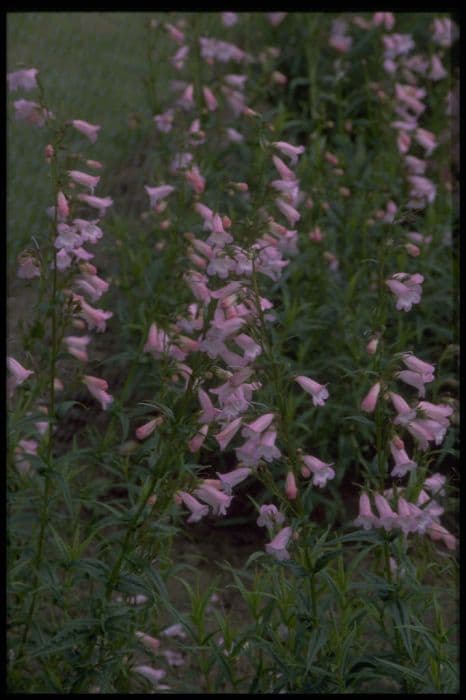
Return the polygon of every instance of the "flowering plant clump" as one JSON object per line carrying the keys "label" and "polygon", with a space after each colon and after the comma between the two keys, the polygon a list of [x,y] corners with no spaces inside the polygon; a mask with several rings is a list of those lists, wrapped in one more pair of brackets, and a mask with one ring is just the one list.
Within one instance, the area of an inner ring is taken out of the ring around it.
{"label": "flowering plant clump", "polygon": [[[458,323],[457,314],[458,28],[454,16],[438,13],[163,12],[159,13],[62,13],[46,28],[40,15],[17,13],[9,20],[9,179],[20,182],[9,205],[7,382],[8,544],[8,680],[10,693],[452,693],[458,689],[457,606]],[[88,53],[90,30],[99,38]],[[47,29],[48,45],[36,41]],[[22,21],[36,31],[19,32]]]}

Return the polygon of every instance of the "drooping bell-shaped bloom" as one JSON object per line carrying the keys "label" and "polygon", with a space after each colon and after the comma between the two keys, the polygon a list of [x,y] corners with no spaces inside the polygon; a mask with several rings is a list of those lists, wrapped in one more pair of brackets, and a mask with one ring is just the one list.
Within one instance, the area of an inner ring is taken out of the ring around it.
{"label": "drooping bell-shaped bloom", "polygon": [[157,426],[163,422],[163,416],[159,416],[138,427],[135,432],[137,440],[144,440],[152,434],[155,430]]}
{"label": "drooping bell-shaped bloom", "polygon": [[139,665],[134,667],[134,671],[147,679],[152,682],[155,687],[159,689],[159,681],[165,677],[166,673],[165,669],[156,669],[148,665]]}
{"label": "drooping bell-shaped bloom", "polygon": [[439,473],[436,473],[424,480],[424,487],[430,490],[432,494],[436,494],[443,495],[444,491],[443,487],[444,487],[446,480],[446,476]]}
{"label": "drooping bell-shaped bloom", "polygon": [[99,210],[99,215],[101,218],[105,216],[107,209],[113,205],[113,201],[111,197],[97,197],[97,196],[80,193],[77,196],[78,199],[86,203],[90,206]]}
{"label": "drooping bell-shaped bloom", "polygon": [[379,494],[375,494],[375,503],[379,516],[378,524],[386,530],[388,531],[396,527],[398,517],[397,513],[392,510],[388,502],[385,497]]}
{"label": "drooping bell-shaped bloom", "polygon": [[191,439],[188,443],[188,447],[189,451],[193,453],[198,451],[202,446],[205,440],[208,433],[209,428],[209,424],[203,424],[197,432]]}
{"label": "drooping bell-shaped bloom", "polygon": [[285,494],[289,500],[295,500],[298,494],[298,490],[294,473],[289,471],[286,478],[285,487]]}
{"label": "drooping bell-shaped bloom", "polygon": [[53,116],[51,112],[46,109],[41,107],[37,102],[21,99],[14,102],[13,104],[15,111],[15,119],[19,121],[25,121],[32,126],[43,127],[47,120]]}
{"label": "drooping bell-shaped bloom", "polygon": [[9,73],[7,75],[8,86],[10,91],[15,91],[18,89],[29,91],[38,87],[36,77],[39,72],[38,69],[32,68],[30,69],[25,69]]}
{"label": "drooping bell-shaped bloom", "polygon": [[[316,457],[309,455],[303,455],[302,460],[307,468],[313,475],[312,483],[313,485],[321,488],[325,486],[327,482],[335,477],[335,472],[333,468],[333,463],[326,463]],[[305,477],[308,474],[304,473]]]}
{"label": "drooping bell-shaped bloom", "polygon": [[448,549],[453,550],[457,547],[457,541],[455,536],[451,533],[444,527],[437,522],[433,521],[427,529],[427,533],[431,539],[435,541],[442,540]]}
{"label": "drooping bell-shaped bloom", "polygon": [[78,131],[86,136],[93,144],[97,141],[98,133],[102,127],[99,125],[94,125],[82,120],[72,120],[71,123],[74,128]]}
{"label": "drooping bell-shaped bloom", "polygon": [[274,556],[278,561],[288,560],[290,556],[286,548],[287,547],[292,535],[292,528],[288,526],[280,530],[280,531],[271,542],[265,545],[266,552]]}
{"label": "drooping bell-shaped bloom", "polygon": [[106,410],[113,401],[113,397],[107,393],[108,385],[107,381],[93,376],[83,376],[83,381],[92,395],[101,405],[103,410]]}
{"label": "drooping bell-shaped bloom", "polygon": [[414,371],[408,370],[404,370],[395,373],[395,375],[398,379],[411,386],[417,389],[419,393],[419,396],[423,398],[425,395],[424,381],[421,374]]}
{"label": "drooping bell-shaped bloom", "polygon": [[373,513],[371,507],[369,496],[365,493],[361,493],[359,500],[359,512],[358,516],[354,522],[354,526],[361,527],[366,530],[370,529],[376,525],[378,521],[377,517]]}
{"label": "drooping bell-shaped bloom", "polygon": [[63,341],[67,346],[67,351],[72,355],[82,362],[88,362],[87,346],[91,340],[90,336],[84,335],[86,336],[64,336]]}
{"label": "drooping bell-shaped bloom", "polygon": [[395,465],[391,472],[391,476],[400,478],[404,476],[409,472],[417,468],[417,463],[411,460],[405,450],[403,442],[398,436],[390,442],[390,449],[392,456],[395,461]]}
{"label": "drooping bell-shaped bloom", "polygon": [[396,298],[396,308],[399,310],[410,311],[413,305],[420,302],[422,294],[422,289],[421,284],[423,280],[422,276],[418,276],[421,278],[419,283],[410,283],[410,279],[409,276],[404,277],[404,273],[400,273],[400,276],[403,275],[403,281],[395,278],[395,274],[392,278],[384,281]]}
{"label": "drooping bell-shaped bloom", "polygon": [[113,316],[113,312],[107,311],[100,309],[96,309],[88,304],[81,295],[73,294],[73,301],[79,304],[79,308],[78,315],[86,321],[90,330],[94,328],[99,332],[104,332],[106,329],[106,321]]}
{"label": "drooping bell-shaped bloom", "polygon": [[217,109],[218,103],[216,98],[212,91],[206,86],[202,86],[202,90],[205,102],[209,111],[214,111]]}
{"label": "drooping bell-shaped bloom", "polygon": [[150,204],[151,208],[155,208],[157,204],[168,196],[173,192],[175,188],[170,185],[162,185],[157,187],[153,187],[145,186],[145,189],[150,198]]}
{"label": "drooping bell-shaped bloom", "polygon": [[256,437],[269,428],[275,416],[275,413],[268,413],[261,416],[251,423],[244,425],[242,431],[242,436],[248,439]]}
{"label": "drooping bell-shaped bloom", "polygon": [[150,327],[147,340],[143,348],[143,352],[149,352],[156,358],[165,353],[168,352],[169,345],[170,343],[168,335],[163,330],[158,328],[155,322],[153,322]]}
{"label": "drooping bell-shaped bloom", "polygon": [[15,380],[16,385],[20,385],[31,376],[34,372],[23,367],[15,358],[9,356],[5,359],[7,359],[7,368],[12,374]]}
{"label": "drooping bell-shaped bloom", "polygon": [[221,483],[222,489],[226,494],[231,495],[232,489],[237,485],[243,481],[249,476],[251,472],[251,468],[240,467],[232,471],[224,474],[217,473],[217,477],[218,476]]}
{"label": "drooping bell-shaped bloom", "polygon": [[294,146],[286,142],[282,141],[277,142],[272,142],[272,146],[273,145],[283,154],[289,157],[292,165],[296,164],[299,156],[305,151],[305,146]]}
{"label": "drooping bell-shaped bloom", "polygon": [[66,174],[76,183],[82,185],[89,188],[92,195],[95,188],[98,184],[100,180],[100,176],[93,176],[83,172],[75,170],[71,170]]}
{"label": "drooping bell-shaped bloom", "polygon": [[171,637],[178,637],[182,639],[186,639],[186,633],[181,623],[176,623],[166,628],[166,629],[161,632],[161,636]]}
{"label": "drooping bell-shaped bloom", "polygon": [[321,385],[314,380],[305,376],[296,376],[295,380],[301,387],[303,389],[312,396],[312,399],[314,406],[323,406],[329,395],[325,385]]}
{"label": "drooping bell-shaped bloom", "polygon": [[[190,494],[181,490],[180,492],[177,492],[177,496],[181,499],[182,503],[190,510],[191,514],[187,521],[188,522],[197,522],[199,521],[208,514],[209,509],[207,505],[202,504],[195,498]],[[167,631],[164,632],[167,634]]]}
{"label": "drooping bell-shaped bloom", "polygon": [[34,256],[26,252],[24,252],[18,256],[18,267],[17,274],[18,278],[23,279],[32,279],[41,275],[40,268],[40,264],[38,259]]}
{"label": "drooping bell-shaped bloom", "polygon": [[142,644],[155,654],[160,646],[160,640],[153,637],[140,631],[135,632],[136,637],[140,640]]}
{"label": "drooping bell-shaped bloom", "polygon": [[272,530],[275,524],[280,525],[285,521],[285,515],[277,509],[276,505],[270,504],[265,504],[260,507],[260,514],[256,524],[260,527],[266,527]]}
{"label": "drooping bell-shaped bloom", "polygon": [[420,374],[424,383],[428,383],[434,380],[435,365],[426,362],[417,357],[411,353],[405,353],[402,355],[402,359],[405,365],[411,370]]}
{"label": "drooping bell-shaped bloom", "polygon": [[212,507],[213,515],[226,515],[227,509],[230,505],[233,497],[216,488],[205,484],[203,484],[194,491],[194,495]]}
{"label": "drooping bell-shaped bloom", "polygon": [[368,393],[364,398],[361,403],[361,410],[370,413],[374,412],[377,402],[381,387],[380,382],[376,382],[371,388]]}
{"label": "drooping bell-shaped bloom", "polygon": [[237,418],[228,424],[226,426],[223,430],[216,434],[215,437],[220,446],[221,451],[225,450],[227,446],[239,429],[241,425],[242,420],[241,418]]}

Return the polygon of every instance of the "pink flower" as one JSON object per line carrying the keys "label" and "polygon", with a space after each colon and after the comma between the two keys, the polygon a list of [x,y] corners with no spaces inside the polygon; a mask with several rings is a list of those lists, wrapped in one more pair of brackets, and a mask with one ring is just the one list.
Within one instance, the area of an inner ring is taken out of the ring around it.
{"label": "pink flower", "polygon": [[209,429],[209,425],[207,423],[202,425],[200,429],[188,443],[188,447],[189,451],[193,453],[198,451],[202,446],[206,438]]}
{"label": "pink flower", "polygon": [[167,133],[171,131],[173,125],[174,117],[175,113],[173,109],[170,109],[165,112],[161,114],[154,116],[153,120],[156,124],[158,130],[164,133]]}
{"label": "pink flower", "polygon": [[433,54],[431,58],[431,68],[429,76],[432,80],[437,81],[447,77],[448,73],[445,69],[440,58],[437,54]]}
{"label": "pink flower", "polygon": [[[333,479],[335,476],[335,471],[332,469],[333,463],[326,463],[313,456],[307,455],[303,455],[302,460],[309,471],[313,476],[312,484],[321,488],[325,486],[327,481]],[[308,476],[307,473],[302,476]]]}
{"label": "pink flower", "polygon": [[180,623],[176,623],[170,626],[164,630],[161,634],[162,636],[173,637],[178,637],[182,639],[186,639],[186,633],[183,627]]}
{"label": "pink flower", "polygon": [[140,639],[141,643],[154,653],[156,653],[160,646],[160,640],[157,639],[140,631],[136,631],[135,634]]}
{"label": "pink flower", "polygon": [[226,515],[226,511],[231,503],[232,497],[217,489],[209,485],[204,484],[194,491],[194,494],[203,501],[211,506],[214,515]]}
{"label": "pink flower", "polygon": [[215,435],[215,437],[220,446],[220,449],[223,451],[235,435],[239,429],[241,424],[242,420],[241,418],[237,418],[230,423],[220,432]]}
{"label": "pink flower", "polygon": [[38,69],[32,68],[9,73],[7,75],[8,85],[10,91],[15,91],[18,89],[22,89],[29,91],[38,87],[36,77],[39,72]]}
{"label": "pink flower", "polygon": [[199,418],[199,422],[208,424],[214,421],[217,417],[220,412],[219,409],[214,407],[212,403],[208,394],[201,388],[198,391],[198,395],[199,401],[201,405],[202,413]]}
{"label": "pink flower", "polygon": [[[422,294],[422,289],[421,285],[423,280],[422,275],[414,276],[405,275],[405,273],[397,273],[397,275],[393,275],[392,278],[384,281],[396,298],[396,308],[399,310],[410,311],[413,305],[420,302]],[[415,276],[415,280],[419,280],[417,283],[412,281]],[[402,282],[398,275],[402,277],[403,281]]]}
{"label": "pink flower", "polygon": [[436,473],[424,480],[424,487],[430,490],[434,494],[438,493],[441,495],[445,494],[443,487],[446,481],[446,477],[440,473]]}
{"label": "pink flower", "polygon": [[36,277],[40,277],[40,263],[36,258],[29,254],[25,252],[18,256],[18,267],[17,274],[18,278],[23,279],[32,279]]}
{"label": "pink flower", "polygon": [[421,419],[414,419],[406,425],[408,432],[418,441],[419,449],[424,451],[428,449],[428,444],[430,441],[434,442],[438,441],[436,439],[445,434],[446,428],[437,424],[434,432],[431,426]]}
{"label": "pink flower", "polygon": [[271,542],[265,545],[266,552],[274,556],[278,561],[288,560],[290,556],[286,548],[292,535],[292,528],[289,526],[282,529]]}
{"label": "pink flower", "polygon": [[21,474],[28,474],[31,469],[31,462],[23,456],[26,455],[37,456],[38,442],[35,440],[31,440],[21,439],[18,443],[14,450],[14,458],[16,467]]}
{"label": "pink flower", "polygon": [[224,474],[216,473],[219,478],[222,486],[222,490],[228,495],[232,495],[231,494],[232,489],[247,478],[251,472],[251,468],[241,467],[229,472]]}
{"label": "pink flower", "polygon": [[281,198],[276,198],[275,202],[277,206],[288,221],[291,227],[295,225],[295,224],[301,217],[300,213],[296,209]]}
{"label": "pink flower", "polygon": [[155,430],[157,426],[163,422],[163,417],[159,416],[140,426],[136,430],[136,436],[138,440],[144,440],[152,434]]}
{"label": "pink flower", "polygon": [[361,410],[366,411],[364,412],[372,413],[375,409],[381,386],[380,382],[376,382],[371,388],[361,403]]}
{"label": "pink flower", "polygon": [[393,29],[395,22],[395,18],[392,12],[375,12],[373,16],[373,22],[374,26],[379,26],[383,25],[387,31],[391,31]]}
{"label": "pink flower", "polygon": [[150,198],[150,204],[151,208],[155,208],[160,200],[164,199],[168,196],[173,192],[175,188],[169,185],[162,185],[157,187],[153,187],[145,186],[145,189]]}
{"label": "pink flower", "polygon": [[336,50],[341,53],[347,53],[350,49],[352,45],[353,41],[352,37],[339,34],[331,34],[328,42],[330,46]]}
{"label": "pink flower", "polygon": [[358,517],[354,520],[354,526],[361,527],[366,530],[370,529],[377,524],[377,517],[373,513],[371,508],[370,499],[366,493],[361,493],[359,500],[359,513]]}
{"label": "pink flower", "polygon": [[451,19],[447,17],[441,18],[434,18],[432,28],[433,35],[432,37],[434,41],[442,47],[449,48],[452,44],[458,38],[459,34],[457,26]]}
{"label": "pink flower", "polygon": [[155,322],[153,322],[150,327],[147,340],[143,348],[143,352],[149,352],[156,358],[165,353],[168,352],[170,342],[167,334],[163,330],[158,328]]}
{"label": "pink flower", "polygon": [[312,399],[314,406],[323,406],[329,395],[325,385],[321,385],[312,379],[305,376],[298,376],[294,379],[301,387],[303,389],[312,396]]}
{"label": "pink flower", "polygon": [[416,417],[416,411],[410,407],[404,399],[400,395],[393,392],[389,392],[389,395],[394,407],[398,414],[398,415],[394,420],[394,424],[400,424],[404,425]]}
{"label": "pink flower", "polygon": [[452,534],[445,528],[437,522],[433,521],[427,529],[427,533],[431,539],[435,541],[442,540],[448,549],[453,550],[457,547],[457,541],[454,535]]}
{"label": "pink flower", "polygon": [[227,136],[229,141],[233,143],[240,143],[244,141],[244,136],[235,129],[231,127],[227,127],[226,130]]}
{"label": "pink flower", "polygon": [[453,411],[452,407],[446,404],[433,404],[429,402],[425,401],[419,401],[417,408],[423,411],[425,415],[429,418],[434,420],[443,425],[448,426],[449,422],[448,417],[452,415]]}
{"label": "pink flower", "polygon": [[386,530],[388,531],[396,527],[397,523],[398,516],[391,508],[388,502],[385,497],[379,494],[375,494],[375,502],[376,506],[379,516],[378,524]]}
{"label": "pink flower", "polygon": [[434,134],[431,132],[421,128],[418,128],[415,133],[415,138],[420,145],[425,149],[426,156],[429,156],[438,145]]}
{"label": "pink flower", "polygon": [[166,671],[162,669],[156,669],[150,666],[146,665],[139,665],[134,667],[134,671],[147,679],[153,683],[156,688],[160,680],[165,677]]}
{"label": "pink flower", "polygon": [[91,143],[95,143],[97,139],[99,130],[101,129],[101,125],[93,125],[85,121],[81,120],[72,120],[71,123],[74,128],[86,136],[91,142]]}
{"label": "pink flower", "polygon": [[283,141],[273,142],[272,143],[280,152],[289,157],[292,165],[297,164],[298,156],[305,152],[305,146],[294,146],[288,143]]}
{"label": "pink flower", "polygon": [[266,526],[268,529],[272,529],[275,523],[279,525],[285,521],[285,515],[278,510],[274,504],[270,504],[268,505],[262,505],[260,508],[260,514],[256,524],[260,527]]}
{"label": "pink flower", "polygon": [[435,366],[420,359],[411,353],[405,353],[402,355],[402,359],[405,365],[411,370],[420,374],[423,382],[426,383],[432,382],[434,379]]}
{"label": "pink flower", "polygon": [[379,338],[377,337],[373,337],[368,343],[366,347],[366,350],[368,354],[372,355],[376,353],[379,342]]}
{"label": "pink flower", "polygon": [[44,108],[41,108],[38,103],[22,99],[16,101],[13,103],[15,110],[15,120],[24,121],[33,126],[43,127],[46,121],[53,116],[52,113]]}
{"label": "pink flower", "polygon": [[239,18],[238,17],[237,13],[233,12],[222,12],[221,15],[222,19],[222,23],[225,27],[229,27],[233,26],[237,23]]}
{"label": "pink flower", "polygon": [[392,456],[395,461],[395,465],[391,472],[391,476],[400,478],[404,476],[409,472],[417,468],[417,464],[409,458],[405,450],[403,441],[397,437],[397,439],[393,439],[390,443],[390,449]]}
{"label": "pink flower", "polygon": [[203,86],[202,90],[207,107],[209,111],[216,111],[218,104],[217,100],[214,95],[210,88]]}
{"label": "pink flower", "polygon": [[285,494],[289,500],[295,500],[298,494],[298,490],[297,488],[296,481],[294,473],[290,471],[287,475],[286,479],[285,488]]}
{"label": "pink flower", "polygon": [[422,377],[419,373],[409,370],[403,370],[394,374],[400,380],[413,387],[417,389],[419,393],[419,396],[423,398],[425,395],[424,381]]}
{"label": "pink flower", "polygon": [[84,298],[80,295],[73,294],[73,301],[79,304],[80,307],[78,313],[86,322],[91,331],[94,327],[99,332],[104,332],[106,329],[106,321],[113,316],[113,312],[96,309],[85,302]]}
{"label": "pink flower", "polygon": [[14,381],[14,388],[20,385],[30,377],[34,372],[30,370],[25,369],[17,360],[10,356],[5,359],[7,359],[7,366],[8,370],[12,373]]}
{"label": "pink flower", "polygon": [[93,195],[82,194],[78,194],[77,197],[78,199],[99,210],[99,215],[101,218],[105,215],[108,208],[113,205],[113,200],[109,197],[101,198],[103,197],[97,197]]}
{"label": "pink flower", "polygon": [[278,26],[281,22],[282,23],[288,13],[286,12],[268,12],[270,13],[266,13],[267,18],[270,24],[274,27]]}
{"label": "pink flower", "polygon": [[[181,499],[181,500],[186,507],[190,510],[191,514],[187,521],[188,522],[197,522],[199,521],[208,514],[209,510],[208,506],[200,503],[193,496],[186,492],[181,491],[177,494]],[[168,630],[165,630],[164,635],[172,636],[168,634]]]}
{"label": "pink flower", "polygon": [[86,351],[87,346],[91,340],[90,336],[65,336],[62,341],[66,343],[68,352],[79,360],[83,362],[87,362],[88,360],[87,349]]}
{"label": "pink flower", "polygon": [[168,32],[171,38],[176,42],[180,44],[184,42],[185,36],[184,38],[184,33],[171,23],[165,23],[165,25],[164,25]]}
{"label": "pink flower", "polygon": [[68,173],[69,177],[75,182],[89,188],[92,195],[95,188],[98,184],[100,180],[100,176],[93,176],[83,172],[74,170],[70,170]]}
{"label": "pink flower", "polygon": [[185,178],[193,188],[196,193],[200,194],[204,191],[205,187],[205,178],[201,174],[199,169],[197,166],[193,166],[190,170],[185,170]]}
{"label": "pink flower", "polygon": [[257,419],[251,423],[245,424],[242,430],[242,436],[246,438],[253,438],[258,436],[270,426],[275,416],[275,413],[268,413],[261,416]]}
{"label": "pink flower", "polygon": [[85,375],[83,380],[91,394],[92,394],[101,405],[103,410],[106,410],[109,405],[113,402],[113,397],[105,391],[108,389],[108,383],[104,380],[93,376],[89,376]]}

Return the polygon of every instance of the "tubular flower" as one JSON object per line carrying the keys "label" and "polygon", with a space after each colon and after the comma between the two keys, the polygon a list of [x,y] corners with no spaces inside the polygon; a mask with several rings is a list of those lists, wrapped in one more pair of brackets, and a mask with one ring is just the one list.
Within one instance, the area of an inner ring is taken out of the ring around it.
{"label": "tubular flower", "polygon": [[92,376],[84,376],[83,381],[86,385],[91,394],[92,394],[101,405],[103,410],[106,410],[113,401],[113,397],[105,391],[108,389],[108,384],[105,380]]}
{"label": "tubular flower", "polygon": [[312,396],[314,406],[323,406],[326,400],[329,396],[328,392],[325,385],[321,385],[312,379],[305,376],[296,376],[295,380],[304,390]]}
{"label": "tubular flower", "polygon": [[380,382],[376,382],[371,388],[361,403],[361,410],[366,411],[364,412],[372,413],[375,409],[381,387]]}
{"label": "tubular flower", "polygon": [[271,542],[265,545],[266,552],[274,556],[278,561],[288,560],[290,556],[286,548],[292,535],[292,528],[288,526],[280,530],[280,531]]}

